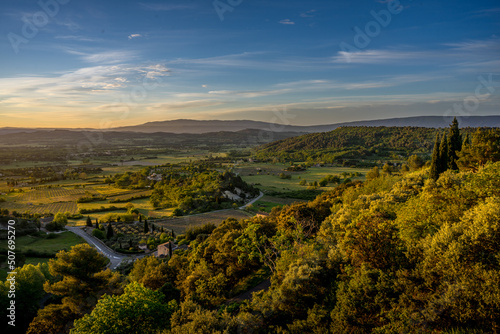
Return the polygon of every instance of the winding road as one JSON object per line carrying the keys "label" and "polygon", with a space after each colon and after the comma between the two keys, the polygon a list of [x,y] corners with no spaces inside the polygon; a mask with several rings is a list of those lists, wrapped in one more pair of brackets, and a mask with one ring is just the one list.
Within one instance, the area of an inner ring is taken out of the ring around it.
{"label": "winding road", "polygon": [[239,208],[240,210],[244,210],[247,206],[252,204],[259,200],[260,199],[264,196],[264,193],[261,191],[260,190],[259,196],[251,200],[251,201],[240,207]]}
{"label": "winding road", "polygon": [[[81,237],[89,244],[94,247],[102,254],[107,257],[110,261],[108,267],[113,270],[119,266],[123,260],[133,260],[144,257],[144,256],[153,254],[155,253],[136,255],[127,255],[121,254],[116,252],[110,248],[97,238],[90,235],[85,232],[82,227],[68,227],[67,225],[66,229],[72,232]],[[264,196],[264,192],[260,192],[259,196],[258,196],[239,208],[240,210],[244,210],[247,206],[253,204]]]}
{"label": "winding road", "polygon": [[88,234],[80,227],[66,227],[66,229],[76,234],[84,239],[88,243],[92,246],[96,248],[100,253],[107,257],[110,261],[109,268],[113,270],[117,268],[123,260],[128,260],[143,257],[144,255],[142,254],[138,256],[131,256],[118,253],[114,251],[107,246],[98,239]]}

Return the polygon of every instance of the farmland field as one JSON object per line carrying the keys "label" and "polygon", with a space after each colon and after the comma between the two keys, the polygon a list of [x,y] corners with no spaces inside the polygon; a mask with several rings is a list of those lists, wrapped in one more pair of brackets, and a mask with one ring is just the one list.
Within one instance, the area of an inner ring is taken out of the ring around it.
{"label": "farmland field", "polygon": [[7,202],[0,202],[0,208],[8,209],[11,211],[24,212],[28,212],[34,214],[54,213],[63,212],[61,213],[69,212],[72,214],[76,214],[78,211],[78,205],[74,202],[60,202],[45,204],[40,204],[38,205],[34,204],[30,204]]}
{"label": "farmland field", "polygon": [[88,194],[92,194],[97,195],[97,192],[92,188],[76,188],[76,189],[57,187],[53,187],[47,188],[36,189],[28,192],[21,195],[19,199],[22,201],[39,201],[43,200],[58,201],[70,201],[75,200]]}
{"label": "farmland field", "polygon": [[231,209],[217,211],[205,213],[189,216],[184,217],[180,217],[164,220],[154,222],[157,226],[162,226],[167,229],[174,230],[176,234],[180,234],[184,233],[187,228],[194,226],[198,226],[210,223],[217,225],[223,221],[228,218],[243,219],[247,219],[253,216],[253,215],[244,211]]}
{"label": "farmland field", "polygon": [[[310,182],[319,181],[324,177],[328,175],[340,175],[343,173],[353,173],[357,172],[363,174],[363,176],[353,177],[348,177],[352,180],[365,180],[364,175],[370,170],[366,168],[334,167],[309,167],[306,171],[294,172],[287,172],[283,170],[291,165],[287,164],[276,164],[257,163],[253,164],[240,164],[233,169],[247,182],[254,185],[264,191],[280,191],[278,192],[289,191],[304,190],[308,187],[298,184],[303,180]],[[282,179],[278,176],[281,172],[292,176],[291,179]],[[320,189],[326,190],[330,190],[335,187],[328,186]]]}
{"label": "farmland field", "polygon": [[[54,236],[49,238],[46,236],[33,236],[29,235],[16,238],[16,250],[22,252],[28,250],[34,250],[46,253],[49,253],[54,256],[58,251],[63,250],[69,250],[73,246],[82,243],[86,243],[83,239],[71,232],[61,232],[63,233],[54,234]],[[7,244],[2,242],[1,250],[6,249]]]}
{"label": "farmland field", "polygon": [[304,200],[289,198],[280,198],[272,196],[266,196],[268,195],[264,196],[253,204],[252,205],[251,211],[255,212],[259,211],[270,212],[274,207],[287,205],[298,202],[304,202]]}

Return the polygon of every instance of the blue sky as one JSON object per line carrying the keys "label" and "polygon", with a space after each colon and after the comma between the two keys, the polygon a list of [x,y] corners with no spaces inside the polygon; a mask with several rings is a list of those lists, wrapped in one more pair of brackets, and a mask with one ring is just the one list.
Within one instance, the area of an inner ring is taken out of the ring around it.
{"label": "blue sky", "polygon": [[201,119],[247,119],[301,125],[324,124],[358,120],[426,115],[459,116],[500,114],[500,2],[484,0],[469,1],[371,0],[349,1],[175,0],[170,1],[20,0],[3,0],[0,4],[0,126],[55,127],[84,127],[103,128],[182,118]]}

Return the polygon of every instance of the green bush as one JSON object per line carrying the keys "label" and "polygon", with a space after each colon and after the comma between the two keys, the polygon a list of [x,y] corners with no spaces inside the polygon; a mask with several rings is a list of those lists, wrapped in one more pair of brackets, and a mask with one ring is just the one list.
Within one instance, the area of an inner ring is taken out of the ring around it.
{"label": "green bush", "polygon": [[97,238],[101,240],[102,240],[106,239],[106,235],[105,232],[99,229],[95,229],[92,231],[92,235]]}

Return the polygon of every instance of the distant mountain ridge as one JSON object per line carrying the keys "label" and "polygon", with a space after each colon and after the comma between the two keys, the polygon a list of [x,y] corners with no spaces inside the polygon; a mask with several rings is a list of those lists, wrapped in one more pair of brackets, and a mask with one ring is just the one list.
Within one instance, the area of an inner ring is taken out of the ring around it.
{"label": "distant mountain ridge", "polygon": [[[399,127],[408,126],[414,127],[443,128],[448,127],[454,117],[432,116],[417,117],[395,118],[374,120],[358,121],[321,125],[308,126],[286,125],[259,121],[245,120],[196,120],[182,119],[166,121],[160,121],[150,122],[138,125],[113,128],[101,130],[99,129],[64,129],[74,131],[101,131],[150,133],[165,132],[179,134],[197,134],[226,131],[235,132],[248,129],[252,129],[276,132],[290,132],[305,133],[324,132],[331,131],[339,127],[352,126],[368,126],[372,127],[381,126],[391,127],[395,126]],[[500,127],[500,115],[494,115],[490,116],[479,116],[459,117],[460,127]],[[57,130],[54,128],[18,128],[6,127],[0,129],[0,134],[5,134],[23,132],[48,131]]]}

